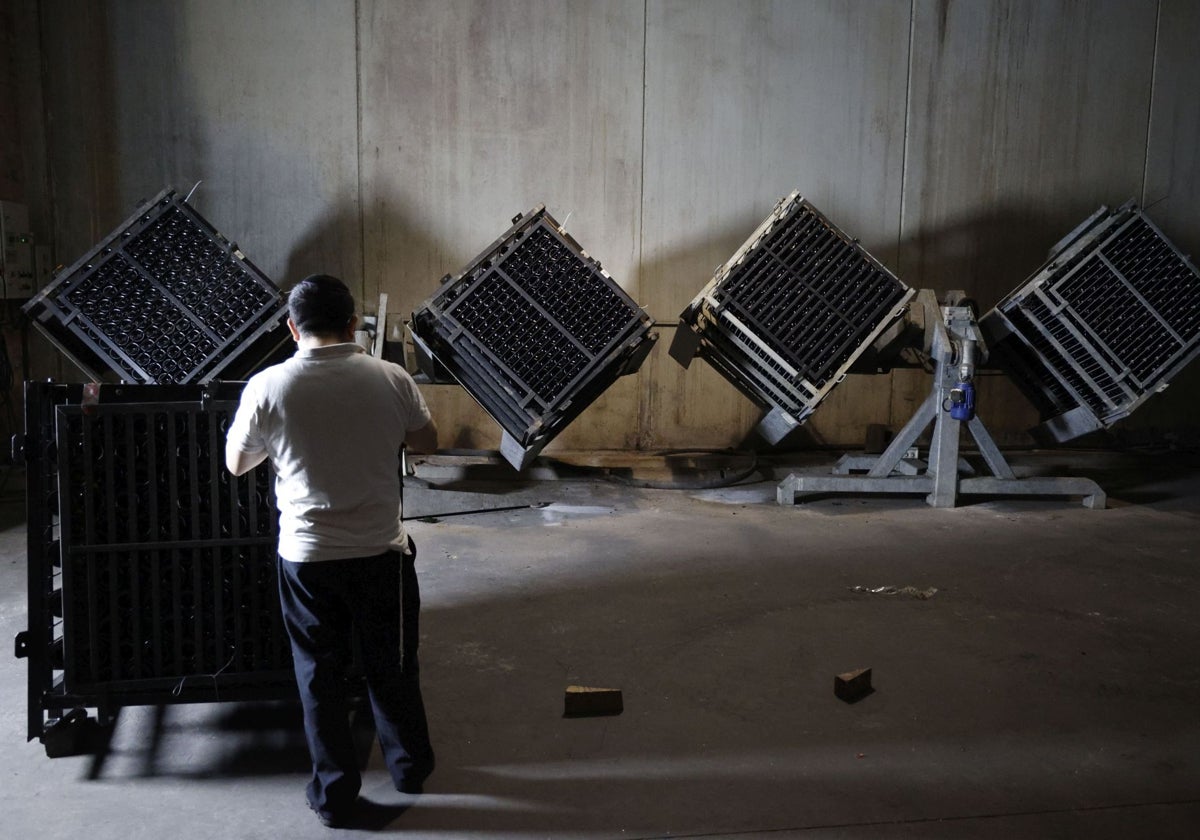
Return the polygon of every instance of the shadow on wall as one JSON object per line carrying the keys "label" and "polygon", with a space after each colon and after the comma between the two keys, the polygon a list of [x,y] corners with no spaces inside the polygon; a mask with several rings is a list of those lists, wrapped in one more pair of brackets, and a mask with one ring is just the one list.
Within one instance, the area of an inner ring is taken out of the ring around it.
{"label": "shadow on wall", "polygon": [[[1056,233],[1057,224],[1048,217],[1011,204],[997,204],[948,224],[922,229],[901,240],[893,250],[881,248],[879,253],[895,254],[895,263],[890,265],[902,282],[915,289],[932,288],[941,301],[950,290],[962,290],[974,302],[980,316],[1022,283],[1045,260],[1047,249],[1071,228],[1073,224]],[[998,389],[993,377],[980,377],[981,414],[998,443],[1005,446],[1030,444],[1027,429],[1038,421],[1036,411],[1014,388]],[[914,372],[908,375],[889,375],[890,400],[888,416],[874,419],[896,431],[903,426],[926,396],[933,378]],[[922,441],[928,440],[928,430],[922,436]],[[989,398],[1001,394],[1003,399]]]}
{"label": "shadow on wall", "polygon": [[361,254],[349,254],[337,252],[338,243],[347,241],[346,230],[358,230],[359,220],[355,202],[347,197],[342,197],[334,204],[329,212],[325,214],[307,230],[289,251],[283,276],[273,279],[286,294],[299,280],[313,274],[329,274],[343,280],[355,294],[355,298],[361,303],[362,297]]}
{"label": "shadow on wall", "polygon": [[[87,126],[87,131],[49,131],[49,142],[54,149],[50,165],[51,191],[53,197],[70,196],[67,205],[55,200],[54,214],[54,239],[59,263],[70,264],[106,234],[111,227],[133,210],[123,204],[121,189],[122,177],[113,115],[116,111],[114,57],[109,53],[112,41],[111,24],[102,4],[88,4],[71,26],[87,36],[67,43],[48,35],[41,40],[66,50],[66,55],[44,58],[67,71],[51,76],[52,90],[47,91],[48,123],[66,128]],[[54,24],[43,19],[43,28]]]}
{"label": "shadow on wall", "polygon": [[[294,244],[288,255],[284,278],[276,278],[285,289],[311,273],[327,273],[340,277],[350,287],[363,311],[374,312],[379,291],[389,294],[389,311],[403,312],[406,320],[415,306],[430,296],[448,271],[457,271],[460,266],[446,266],[447,256],[453,249],[413,222],[410,216],[402,210],[405,202],[398,197],[387,197],[368,203],[360,214],[356,198],[344,196]],[[362,242],[361,247],[353,254],[338,252],[338,242]]]}
{"label": "shadow on wall", "polygon": [[[388,293],[389,324],[409,320],[413,309],[435,292],[443,275],[461,266],[443,266],[453,249],[413,221],[401,196],[381,197],[368,203],[360,216],[356,198],[344,196],[292,246],[288,256],[284,276],[275,280],[285,292],[303,277],[320,272],[340,277],[351,289],[361,314],[376,314],[379,292]],[[495,424],[457,384],[421,386],[440,427],[442,449],[474,450],[494,447],[499,435]],[[362,242],[362,247],[354,254],[338,252],[338,242]]]}
{"label": "shadow on wall", "polygon": [[[59,268],[74,262],[132,210],[121,202],[119,186],[121,177],[113,115],[116,111],[113,59],[109,51],[111,21],[100,3],[73,8],[68,26],[48,9],[34,16],[42,32],[24,33],[35,38],[42,71],[36,75],[42,86],[41,94],[20,96],[18,109],[27,109],[30,102],[44,103],[44,113],[39,117],[20,111],[17,118],[45,119],[45,190],[37,189],[15,198],[27,203],[36,234],[51,246],[52,264]],[[17,311],[19,302],[12,302],[12,334],[5,330],[13,376],[4,411],[0,417],[0,431],[7,435],[18,431],[24,412],[23,380],[84,381],[87,377]]]}
{"label": "shadow on wall", "polygon": [[1086,214],[1066,224],[1054,217],[1010,204],[1000,204],[953,223],[920,230],[899,242],[897,274],[903,282],[916,288],[933,288],[940,296],[951,289],[961,289],[980,306],[980,315],[1023,283],[1046,259],[1049,248],[1085,218]]}

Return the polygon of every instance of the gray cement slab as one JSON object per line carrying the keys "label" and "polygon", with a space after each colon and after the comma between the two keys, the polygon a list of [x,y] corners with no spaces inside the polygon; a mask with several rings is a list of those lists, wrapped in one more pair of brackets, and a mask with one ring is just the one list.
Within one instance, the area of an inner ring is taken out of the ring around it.
{"label": "gray cement slab", "polygon": [[[423,584],[422,675],[440,765],[423,796],[392,792],[375,750],[369,754],[364,787],[375,829],[429,838],[610,837],[1193,837],[1200,820],[1200,471],[1193,456],[1059,453],[1013,458],[1020,471],[1093,476],[1110,492],[1110,509],[1092,512],[1069,500],[997,500],[937,511],[916,498],[827,497],[784,508],[773,503],[776,471],[827,468],[833,459],[810,456],[798,464],[763,463],[757,475],[738,487],[661,490],[632,484],[687,484],[687,470],[634,459],[602,479],[594,467],[518,482],[444,460],[424,465],[405,493]],[[25,744],[25,664],[10,658],[0,667],[0,740],[6,777],[0,796],[5,836],[116,838],[328,837],[302,803],[306,761],[295,704],[214,704],[125,709],[115,730],[113,751],[102,764],[88,757],[47,759],[38,743]],[[24,534],[19,497],[11,486],[0,507],[0,637],[24,630]],[[562,693],[570,683],[622,689],[625,708],[619,716],[565,720]],[[872,667],[875,692],[851,706],[833,696],[835,674]],[[929,598],[861,591],[887,586],[937,590]],[[541,506],[454,517],[452,512],[545,503]]]}

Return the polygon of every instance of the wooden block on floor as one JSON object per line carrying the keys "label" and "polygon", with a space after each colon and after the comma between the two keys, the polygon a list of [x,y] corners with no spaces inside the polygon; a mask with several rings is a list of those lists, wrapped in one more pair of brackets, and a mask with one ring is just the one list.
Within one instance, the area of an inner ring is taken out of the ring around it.
{"label": "wooden block on floor", "polygon": [[871,681],[871,668],[863,668],[835,676],[834,687],[835,696],[848,703],[854,703],[873,692]]}
{"label": "wooden block on floor", "polygon": [[623,701],[621,689],[589,687],[572,685],[565,688],[564,717],[589,717],[621,714],[623,710]]}

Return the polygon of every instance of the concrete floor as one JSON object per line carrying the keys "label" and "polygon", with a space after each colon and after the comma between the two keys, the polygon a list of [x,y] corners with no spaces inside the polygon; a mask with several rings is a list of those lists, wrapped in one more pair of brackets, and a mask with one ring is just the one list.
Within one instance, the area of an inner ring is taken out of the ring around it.
{"label": "concrete floor", "polygon": [[[826,498],[783,509],[773,503],[775,482],[793,469],[826,469],[825,456],[762,467],[767,480],[716,490],[639,489],[640,478],[663,479],[649,463],[568,480],[494,481],[504,471],[442,457],[420,468],[428,488],[407,488],[408,515],[546,502],[548,507],[412,522],[423,586],[423,677],[439,765],[422,797],[394,793],[373,752],[362,792],[375,802],[363,826],[427,838],[865,837],[1196,837],[1200,816],[1200,458],[1175,454],[1029,454],[1012,458],[1021,471],[1092,476],[1111,494],[1107,511],[1091,511],[1070,500],[993,501],[936,511],[917,498]],[[301,838],[330,836],[303,805],[306,760],[294,704],[223,704],[126,709],[115,732],[113,753],[101,765],[86,757],[47,759],[39,743],[25,743],[25,663],[8,657],[0,668],[0,748],[4,755],[0,835],[17,838]],[[2,505],[8,527],[0,533],[0,638],[25,629],[24,534],[20,493],[10,485]],[[564,719],[562,694],[569,683],[621,688],[626,711],[612,718]],[[851,706],[833,696],[834,674],[872,667],[876,692]],[[854,591],[883,586],[937,588],[929,599]]]}

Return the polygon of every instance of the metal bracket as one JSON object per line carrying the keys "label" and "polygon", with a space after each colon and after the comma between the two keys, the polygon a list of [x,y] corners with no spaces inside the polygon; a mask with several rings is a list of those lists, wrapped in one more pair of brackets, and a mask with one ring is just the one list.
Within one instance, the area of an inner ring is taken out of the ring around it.
{"label": "metal bracket", "polygon": [[16,634],[14,641],[14,658],[21,659],[29,657],[29,631],[22,631]]}
{"label": "metal bracket", "polygon": [[774,446],[781,442],[786,436],[799,427],[800,423],[790,414],[777,407],[773,407],[762,419],[756,427],[756,431],[770,444]]}
{"label": "metal bracket", "polygon": [[506,431],[503,431],[499,449],[500,453],[516,470],[521,471],[531,464],[544,447],[547,442],[546,440],[536,441],[531,446],[525,447]]}
{"label": "metal bracket", "polygon": [[56,720],[48,722],[41,735],[41,740],[48,758],[68,757],[93,752],[99,727],[98,721],[88,715],[86,709],[76,707]]}

